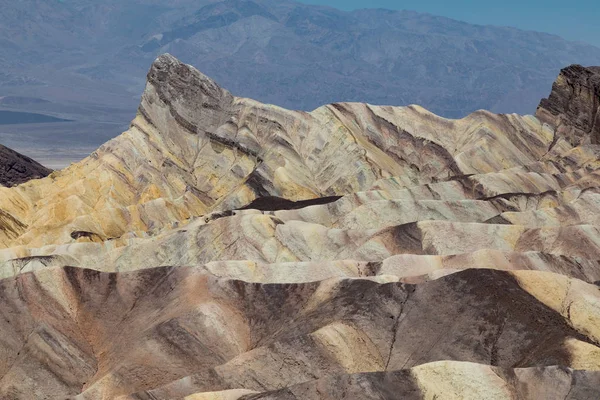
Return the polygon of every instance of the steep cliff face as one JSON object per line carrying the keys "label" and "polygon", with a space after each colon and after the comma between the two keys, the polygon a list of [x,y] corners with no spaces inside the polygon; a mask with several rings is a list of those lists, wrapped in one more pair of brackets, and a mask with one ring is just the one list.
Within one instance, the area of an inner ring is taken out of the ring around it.
{"label": "steep cliff face", "polygon": [[442,119],[419,107],[376,107],[364,104],[337,103],[306,114],[236,97],[193,68],[165,54],[153,63],[137,115],[128,131],[100,148],[85,160],[47,178],[0,190],[0,381],[0,399],[43,399],[51,396],[81,400],[120,399],[365,399],[531,399],[600,398],[600,147],[589,140],[575,141],[534,117],[479,112],[461,120]]}
{"label": "steep cliff face", "polygon": [[572,65],[562,70],[552,88],[552,92],[548,98],[541,101],[536,114],[539,119],[556,127],[558,135],[564,137],[573,145],[587,143],[600,144],[600,67],[592,67],[586,68],[579,65]]}
{"label": "steep cliff face", "polygon": [[0,145],[0,186],[11,187],[28,181],[32,179],[38,179],[48,176],[52,171],[33,160],[4,146]]}

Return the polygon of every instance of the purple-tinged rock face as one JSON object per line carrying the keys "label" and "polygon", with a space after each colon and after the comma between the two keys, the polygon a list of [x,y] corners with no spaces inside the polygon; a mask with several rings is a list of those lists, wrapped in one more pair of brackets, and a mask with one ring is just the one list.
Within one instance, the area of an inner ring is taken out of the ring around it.
{"label": "purple-tinged rock face", "polygon": [[590,143],[595,144],[600,144],[600,67],[592,67],[586,68],[579,65],[573,65],[562,70],[553,87],[549,98],[542,100],[536,114],[541,120],[557,128],[557,137],[563,136],[573,145]]}
{"label": "purple-tinged rock face", "polygon": [[0,186],[4,186],[11,187],[28,181],[32,179],[42,178],[48,176],[52,171],[33,160],[4,146],[0,145]]}

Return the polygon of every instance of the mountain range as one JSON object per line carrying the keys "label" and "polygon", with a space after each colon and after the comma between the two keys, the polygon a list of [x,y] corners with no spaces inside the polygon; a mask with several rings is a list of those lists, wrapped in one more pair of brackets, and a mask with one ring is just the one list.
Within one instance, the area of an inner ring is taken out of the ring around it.
{"label": "mountain range", "polygon": [[533,117],[478,111],[462,119],[445,119],[419,106],[397,107],[335,102],[310,112],[294,111],[236,96],[193,67],[165,53],[153,61],[138,110],[128,130],[70,167],[13,187],[0,189],[0,397],[10,399],[144,400],[369,399],[511,399],[592,400],[600,397],[600,69],[574,65],[563,69]]}
{"label": "mountain range", "polygon": [[569,42],[552,35],[501,27],[473,25],[445,18],[408,11],[370,9],[347,12],[285,0],[168,1],[142,0],[30,0],[12,1],[2,0],[0,22],[0,109],[16,112],[37,113],[70,120],[65,122],[0,126],[0,142],[35,158],[52,167],[64,167],[126,129],[138,103],[147,67],[158,54],[168,52],[199,69],[238,95],[289,108],[309,111],[333,101],[360,102],[381,105],[401,105],[418,104],[442,116],[459,118],[479,109],[505,113],[532,114],[539,101],[549,90],[560,69],[571,64],[600,65],[600,49],[586,44]]}

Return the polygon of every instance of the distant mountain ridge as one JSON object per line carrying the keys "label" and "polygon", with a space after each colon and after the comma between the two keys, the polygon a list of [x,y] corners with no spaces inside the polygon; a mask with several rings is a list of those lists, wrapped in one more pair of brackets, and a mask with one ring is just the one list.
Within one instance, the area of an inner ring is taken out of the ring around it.
{"label": "distant mountain ridge", "polygon": [[[142,76],[158,54],[168,52],[185,62],[194,65],[236,94],[291,109],[310,110],[335,101],[362,102],[383,105],[418,104],[444,117],[462,117],[478,109],[504,113],[533,114],[540,98],[546,95],[560,69],[572,64],[600,65],[600,49],[586,44],[569,42],[552,35],[501,27],[479,26],[417,12],[370,9],[348,12],[289,1],[261,0],[194,1],[190,0],[133,0],[125,2],[113,0],[76,0],[68,1],[26,0],[15,2],[0,0],[3,11],[0,20],[0,96],[17,96],[50,101],[36,104],[0,104],[1,109],[44,114],[79,122],[61,127],[65,133],[76,138],[70,145],[92,149],[125,130],[138,102],[144,83]],[[9,143],[11,147],[25,148],[29,143],[48,144],[36,136],[18,135],[23,141]]]}

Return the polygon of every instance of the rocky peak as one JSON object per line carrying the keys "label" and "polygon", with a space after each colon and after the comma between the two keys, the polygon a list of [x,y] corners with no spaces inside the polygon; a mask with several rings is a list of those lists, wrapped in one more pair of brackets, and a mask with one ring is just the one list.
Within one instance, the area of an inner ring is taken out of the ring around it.
{"label": "rocky peak", "polygon": [[30,180],[44,177],[50,174],[52,171],[33,160],[0,144],[0,186],[8,186],[8,187],[20,184]]}
{"label": "rocky peak", "polygon": [[553,85],[551,94],[548,98],[541,101],[536,114],[539,119],[557,128],[557,134],[566,138],[571,144],[576,145],[588,143],[600,144],[600,67],[585,67],[578,65],[572,65],[562,70]]}
{"label": "rocky peak", "polygon": [[229,92],[222,88],[214,81],[191,66],[183,63],[169,54],[163,54],[154,61],[147,75],[147,84],[139,110],[152,124],[160,124],[159,118],[152,113],[153,105],[158,101],[166,106],[175,120],[192,133],[197,133],[200,126],[202,130],[209,132],[221,124],[224,115],[228,115],[232,105],[233,97]]}

